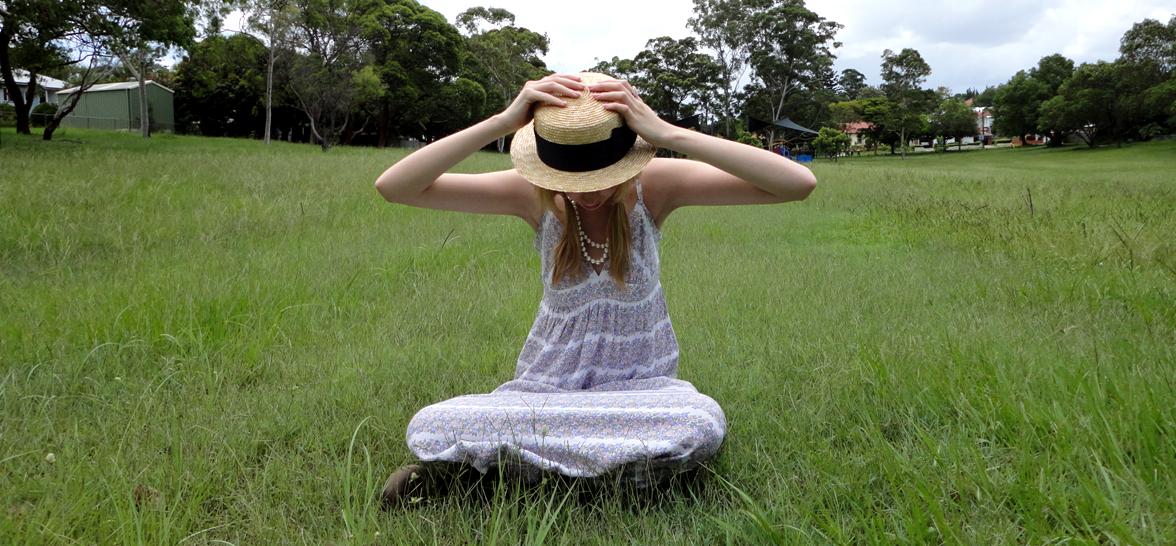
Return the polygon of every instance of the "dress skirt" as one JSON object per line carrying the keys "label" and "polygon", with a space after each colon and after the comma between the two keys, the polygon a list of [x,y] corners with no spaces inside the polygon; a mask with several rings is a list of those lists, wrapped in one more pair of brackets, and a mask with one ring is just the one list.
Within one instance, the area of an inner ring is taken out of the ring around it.
{"label": "dress skirt", "polygon": [[588,390],[565,391],[540,383],[516,380],[505,384],[491,393],[460,396],[422,408],[409,423],[407,434],[408,447],[423,461],[443,461],[469,464],[484,473],[496,466],[534,476],[541,472],[553,472],[572,477],[596,477],[615,474],[641,483],[656,481],[675,473],[691,469],[717,453],[726,433],[726,419],[718,403],[697,391],[689,382],[663,377],[604,383]]}

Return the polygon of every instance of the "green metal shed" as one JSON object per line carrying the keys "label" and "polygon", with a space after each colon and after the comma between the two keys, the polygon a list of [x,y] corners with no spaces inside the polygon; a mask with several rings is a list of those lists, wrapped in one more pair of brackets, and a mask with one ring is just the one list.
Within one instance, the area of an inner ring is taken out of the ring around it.
{"label": "green metal shed", "polygon": [[[94,85],[85,91],[73,112],[63,120],[62,125],[68,127],[91,128],[113,130],[140,130],[140,111],[138,81],[124,82]],[[152,131],[174,131],[175,124],[174,111],[174,91],[149,79],[146,84],[150,126]],[[58,91],[59,103],[64,103],[78,87]]]}

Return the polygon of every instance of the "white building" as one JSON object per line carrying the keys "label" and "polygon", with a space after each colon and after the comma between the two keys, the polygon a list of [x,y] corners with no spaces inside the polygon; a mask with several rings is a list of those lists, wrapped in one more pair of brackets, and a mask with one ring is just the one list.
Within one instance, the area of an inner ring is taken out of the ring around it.
{"label": "white building", "polygon": [[991,107],[972,107],[976,117],[977,131],[978,136],[983,137],[986,135],[990,136],[993,135],[993,120],[994,122],[993,112]]}
{"label": "white building", "polygon": [[[33,98],[32,107],[43,102],[58,104],[57,93],[66,87],[66,82],[50,77],[38,75],[36,94]],[[26,93],[29,81],[29,73],[21,69],[13,69],[13,76],[22,96]],[[8,94],[6,86],[0,84],[0,103],[14,104]]]}

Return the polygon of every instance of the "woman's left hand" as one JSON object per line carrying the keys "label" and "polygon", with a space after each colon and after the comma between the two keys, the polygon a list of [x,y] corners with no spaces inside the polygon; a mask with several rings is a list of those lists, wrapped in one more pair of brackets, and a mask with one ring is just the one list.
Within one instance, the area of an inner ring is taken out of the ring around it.
{"label": "woman's left hand", "polygon": [[595,99],[603,103],[605,109],[621,114],[630,128],[644,139],[657,147],[666,147],[676,127],[661,119],[657,115],[639,96],[631,84],[623,80],[610,80],[588,85],[589,89]]}

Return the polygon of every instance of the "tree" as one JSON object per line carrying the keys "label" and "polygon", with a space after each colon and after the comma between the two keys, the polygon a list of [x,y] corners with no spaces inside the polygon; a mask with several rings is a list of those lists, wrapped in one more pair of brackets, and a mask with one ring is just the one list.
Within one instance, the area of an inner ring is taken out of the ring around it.
{"label": "tree", "polygon": [[[507,10],[496,8],[475,7],[468,9],[457,16],[457,27],[465,31],[467,48],[469,49],[473,79],[483,85],[488,95],[496,98],[495,102],[502,108],[508,106],[519,90],[527,81],[540,78],[549,72],[540,55],[547,55],[549,44],[547,36],[515,25],[515,16]],[[497,145],[500,153],[505,150],[505,137],[499,139]]]}
{"label": "tree", "polygon": [[1139,88],[1141,78],[1132,72],[1139,67],[1129,63],[1100,61],[1081,65],[1059,89],[1058,95],[1041,104],[1042,126],[1047,124],[1073,131],[1092,148],[1104,137],[1110,137],[1119,142],[1130,135],[1132,127],[1137,127],[1141,105],[1140,94],[1144,91]]}
{"label": "tree", "polygon": [[1062,84],[1072,76],[1074,69],[1074,62],[1060,54],[1053,54],[1040,59],[1037,66],[1030,71],[1030,76],[1042,83],[1046,94],[1051,97],[1055,95]]}
{"label": "tree", "polygon": [[1061,85],[1072,75],[1074,68],[1073,62],[1060,54],[1053,54],[1040,59],[1036,67],[1027,71],[1019,71],[1005,84],[998,87],[993,98],[997,132],[1018,137],[1024,142],[1029,134],[1038,132],[1051,135],[1050,146],[1060,146],[1067,132],[1060,128],[1041,125],[1038,118],[1040,108],[1043,102],[1056,95]]}
{"label": "tree", "polygon": [[[80,20],[82,7],[79,1],[33,0],[10,0],[0,5],[0,72],[9,100],[13,103],[16,129],[19,134],[30,134],[30,113],[33,101],[39,89],[38,76],[47,71],[75,63],[70,57],[70,52],[64,45],[65,40],[75,29],[76,21]],[[16,83],[14,72],[18,66],[28,72],[28,83],[23,94]]]}
{"label": "tree", "polygon": [[615,56],[608,60],[603,60],[596,59],[597,63],[587,70],[590,72],[595,72],[610,75],[616,78],[636,82],[639,77],[638,71],[634,59],[623,59]]}
{"label": "tree", "polygon": [[[755,118],[765,120],[778,120],[776,108],[779,108],[779,117],[787,117],[806,126],[818,127],[832,123],[830,105],[836,98],[833,81],[821,78],[808,81],[790,93],[782,107],[777,104],[778,97],[774,91],[767,88],[756,78],[737,94],[738,102],[744,118]],[[780,130],[769,127],[769,137],[776,140]]]}
{"label": "tree", "polygon": [[635,87],[645,101],[660,117],[671,121],[689,117],[701,112],[709,116],[715,112],[722,85],[721,68],[713,57],[700,51],[700,43],[696,38],[690,37],[679,40],[664,36],[648,40],[643,50],[632,59],[612,58],[606,61],[599,61],[589,70],[611,75],[628,81]]}
{"label": "tree", "polygon": [[860,97],[863,91],[867,86],[864,74],[854,69],[845,69],[840,74],[837,84],[837,89],[842,100],[852,101]]}
{"label": "tree", "polygon": [[863,120],[858,101],[840,101],[838,102],[830,103],[828,107],[830,114],[830,119],[841,128],[847,124]]}
{"label": "tree", "polygon": [[673,121],[694,115],[699,109],[708,112],[713,108],[720,83],[720,67],[711,56],[699,51],[699,43],[693,36],[678,41],[666,36],[648,40],[644,50],[635,57],[633,64],[636,72],[631,77],[646,103],[663,118]]}
{"label": "tree", "polygon": [[1176,75],[1164,82],[1146,90],[1143,97],[1145,106],[1149,112],[1153,113],[1160,119],[1160,123],[1170,131],[1176,129]]}
{"label": "tree", "polygon": [[1076,134],[1091,147],[1095,146],[1096,127],[1085,122],[1085,114],[1078,109],[1074,101],[1064,95],[1056,95],[1041,104],[1039,110],[1040,123],[1045,124],[1067,134]]}
{"label": "tree", "polygon": [[75,91],[67,96],[64,102],[60,103],[56,113],[51,117],[42,130],[42,139],[50,142],[56,130],[67,116],[74,110],[85,92],[101,79],[107,71],[103,66],[103,61],[107,59],[105,46],[100,39],[85,33],[80,33],[69,40],[70,48],[74,53],[78,66],[85,62],[85,68],[78,68]]}
{"label": "tree", "polygon": [[265,126],[263,130],[263,139],[266,144],[270,143],[273,130],[273,103],[275,68],[279,52],[286,47],[290,27],[295,16],[290,10],[289,0],[241,0],[241,7],[247,17],[247,25],[253,32],[242,32],[263,42],[267,50],[266,80],[265,89]]}
{"label": "tree", "polygon": [[995,95],[998,88],[997,86],[987,86],[984,90],[978,93],[973,100],[972,106],[977,107],[991,107],[994,105]]}
{"label": "tree", "polygon": [[1148,100],[1152,95],[1148,91],[1163,83],[1164,77],[1159,64],[1147,62],[1132,62],[1121,59],[1110,64],[1113,75],[1114,101],[1111,105],[1113,113],[1112,136],[1117,144],[1121,145],[1124,140],[1145,139],[1163,132],[1156,127],[1165,117],[1162,111],[1155,109],[1156,105]]}
{"label": "tree", "polygon": [[428,110],[432,113],[426,125],[426,134],[432,138],[443,136],[460,130],[483,118],[486,112],[487,96],[485,89],[478,82],[462,77],[442,87],[439,94],[434,97],[429,97],[430,103]]}
{"label": "tree", "polygon": [[266,121],[263,117],[266,95],[268,48],[256,39],[242,34],[227,36],[213,35],[195,44],[177,66],[177,83],[175,97],[175,105],[177,126],[197,131],[204,136],[248,136],[255,133],[262,133]]}
{"label": "tree", "polygon": [[1124,65],[1125,76],[1129,80],[1122,82],[1139,91],[1139,108],[1136,126],[1138,136],[1146,138],[1168,131],[1176,130],[1176,69],[1176,15],[1165,25],[1154,19],[1147,19],[1134,25],[1122,37],[1120,48],[1121,56],[1116,63]]}
{"label": "tree", "polygon": [[296,45],[288,66],[289,88],[297,100],[298,107],[307,117],[314,140],[326,151],[338,141],[350,121],[354,107],[376,90],[356,85],[371,80],[355,77],[364,64],[365,45],[361,37],[362,29],[361,20],[371,5],[367,0],[291,0],[297,16],[291,22],[291,43]]}
{"label": "tree", "polygon": [[1028,134],[1036,132],[1038,110],[1042,102],[1049,98],[1045,84],[1034,78],[1027,72],[1023,70],[1018,72],[1007,83],[999,87],[994,98],[995,122],[995,129],[998,133],[1016,136],[1025,142]]}
{"label": "tree", "polygon": [[818,135],[812,142],[813,149],[818,154],[836,160],[837,157],[848,148],[850,141],[849,136],[839,130],[827,127],[823,127],[818,130]]}
{"label": "tree", "polygon": [[1171,74],[1176,68],[1176,14],[1169,19],[1166,25],[1154,19],[1147,19],[1134,25],[1122,36],[1120,48],[1121,59],[1133,63],[1154,63],[1163,74]]}
{"label": "tree", "polygon": [[754,33],[754,23],[749,0],[694,0],[694,16],[688,20],[688,25],[700,38],[702,45],[714,50],[722,84],[718,109],[724,120],[725,136],[733,137],[731,122],[736,116],[735,107],[735,97],[750,66],[753,42],[747,38]]}
{"label": "tree", "polygon": [[[1046,99],[1056,96],[1061,85],[1072,76],[1074,69],[1073,61],[1059,54],[1053,54],[1040,59],[1037,67],[1031,71],[1032,77],[1041,82],[1044,87]],[[1037,131],[1050,136],[1048,145],[1052,147],[1058,147],[1062,145],[1067,133],[1059,129],[1041,123],[1039,114]],[[1037,109],[1040,111],[1040,104]]]}
{"label": "tree", "polygon": [[[419,136],[429,133],[434,120],[448,117],[446,104],[437,100],[443,93],[452,98],[461,97],[469,106],[475,102],[483,105],[470,115],[479,116],[485,101],[485,92],[472,89],[470,85],[481,86],[471,80],[456,84],[463,68],[464,40],[456,28],[448,23],[442,15],[412,0],[382,0],[382,4],[366,16],[364,35],[369,44],[375,71],[385,90],[375,102],[379,146],[387,146],[393,134],[408,134]],[[469,116],[458,116],[465,121],[471,121]]]}
{"label": "tree", "polygon": [[803,0],[772,0],[765,2],[748,2],[747,14],[750,18],[752,33],[746,38],[752,42],[750,60],[756,78],[771,97],[770,112],[772,121],[784,117],[785,105],[790,95],[801,89],[831,88],[835,85],[832,64],[835,57],[831,50],[842,45],[833,38],[842,25],[827,20],[805,7]]}
{"label": "tree", "polygon": [[830,110],[834,113],[834,120],[840,120],[844,123],[855,121],[864,121],[870,125],[860,132],[867,142],[867,146],[876,152],[879,144],[891,145],[893,154],[893,147],[898,141],[897,133],[889,129],[886,124],[892,117],[891,111],[894,106],[884,97],[879,94],[852,101],[838,104],[835,109],[831,104]]}
{"label": "tree", "polygon": [[931,117],[931,126],[934,133],[938,136],[955,138],[958,150],[962,148],[962,139],[967,136],[974,136],[977,132],[976,119],[973,110],[962,99],[949,97],[941,101]]}
{"label": "tree", "polygon": [[917,132],[926,125],[926,113],[935,94],[920,87],[931,72],[931,68],[915,49],[906,48],[897,54],[887,48],[882,55],[881,73],[883,81],[883,91],[891,104],[888,116],[883,124],[891,131],[897,133],[904,160],[909,134]]}

